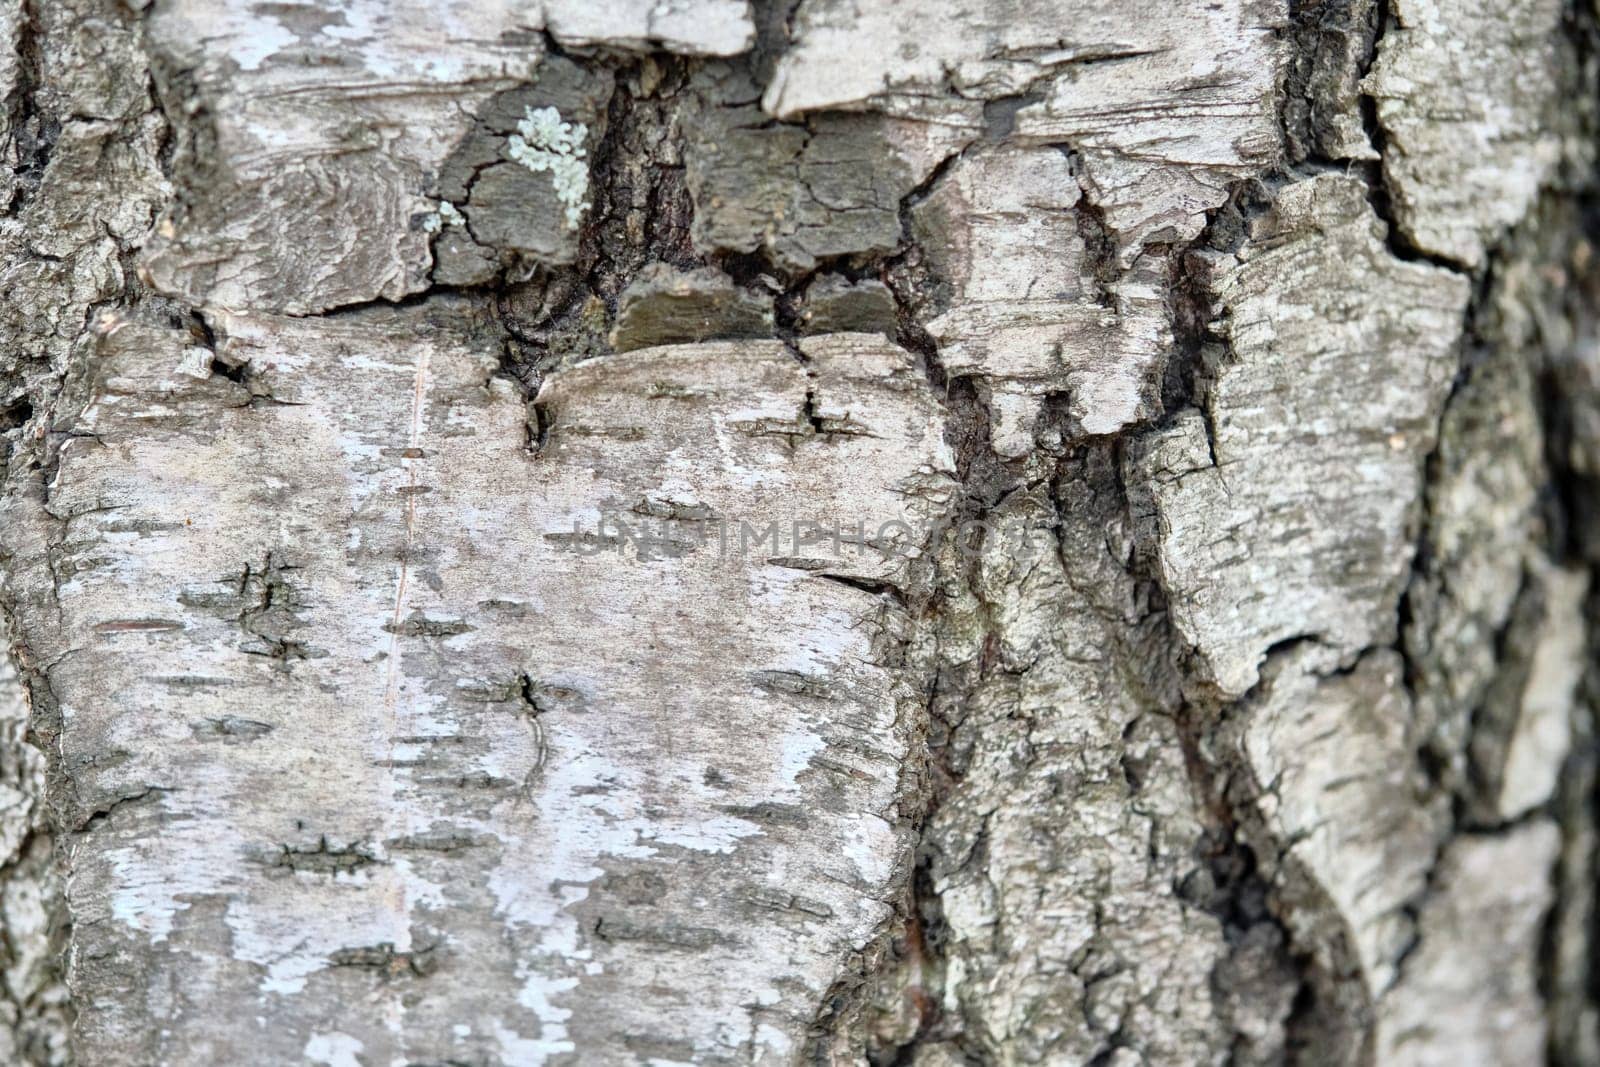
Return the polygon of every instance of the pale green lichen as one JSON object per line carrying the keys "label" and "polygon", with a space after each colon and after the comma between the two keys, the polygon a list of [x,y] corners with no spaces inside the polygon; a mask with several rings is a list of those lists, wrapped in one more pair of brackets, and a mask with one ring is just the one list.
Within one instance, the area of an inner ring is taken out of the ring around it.
{"label": "pale green lichen", "polygon": [[588,132],[586,124],[564,122],[555,107],[527,108],[524,119],[518,123],[518,133],[509,136],[507,152],[511,159],[535,172],[549,171],[558,199],[565,207],[566,222],[569,228],[576,228],[582,213],[591,206],[586,197],[588,186],[588,168],[584,143]]}
{"label": "pale green lichen", "polygon": [[465,218],[452,202],[446,201],[441,201],[436,212],[425,216],[422,220],[422,227],[425,232],[431,234],[438,234],[445,226],[460,226],[465,224]]}

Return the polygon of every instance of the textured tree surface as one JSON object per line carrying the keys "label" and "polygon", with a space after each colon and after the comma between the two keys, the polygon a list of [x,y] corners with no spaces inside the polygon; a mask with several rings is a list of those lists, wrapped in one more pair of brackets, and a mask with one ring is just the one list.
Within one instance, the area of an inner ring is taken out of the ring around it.
{"label": "textured tree surface", "polygon": [[1595,928],[1600,481],[1600,19],[1590,0],[477,0],[1,0],[0,601],[11,657],[0,663],[0,1062],[17,1065],[479,1067],[567,1064],[1600,1065]]}

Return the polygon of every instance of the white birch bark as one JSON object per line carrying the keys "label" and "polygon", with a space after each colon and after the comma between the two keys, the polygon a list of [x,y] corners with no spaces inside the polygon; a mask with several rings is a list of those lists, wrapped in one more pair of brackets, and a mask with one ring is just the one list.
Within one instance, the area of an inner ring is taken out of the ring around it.
{"label": "white birch bark", "polygon": [[0,322],[0,597],[15,667],[0,675],[0,1046],[9,1063],[118,1065],[957,1064],[1580,1064],[1600,1058],[1593,988],[1595,487],[1600,474],[1600,265],[1592,246],[1596,12],[1550,0],[1373,0],[762,2],[0,0],[7,157]]}

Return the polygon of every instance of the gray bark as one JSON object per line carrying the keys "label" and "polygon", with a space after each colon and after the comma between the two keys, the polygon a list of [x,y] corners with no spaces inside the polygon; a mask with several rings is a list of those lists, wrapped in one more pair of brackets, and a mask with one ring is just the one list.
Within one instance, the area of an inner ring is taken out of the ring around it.
{"label": "gray bark", "polygon": [[1600,1063],[1594,977],[1596,492],[1600,471],[1600,260],[1594,252],[1597,14],[1587,0],[1305,0],[752,3],[741,0],[234,3],[230,0],[0,0],[5,137],[0,308],[0,599],[11,652],[0,685],[0,1060],[34,1065],[706,1063],[981,1065]]}

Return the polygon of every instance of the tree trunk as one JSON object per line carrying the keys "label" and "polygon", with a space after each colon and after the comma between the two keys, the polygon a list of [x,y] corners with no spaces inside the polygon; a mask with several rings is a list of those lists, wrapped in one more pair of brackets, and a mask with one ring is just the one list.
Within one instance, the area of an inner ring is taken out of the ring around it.
{"label": "tree trunk", "polygon": [[0,591],[16,666],[0,672],[0,1060],[33,1065],[1012,1064],[1600,1064],[1593,943],[1600,350],[1595,151],[1599,22],[1588,0],[983,0],[302,1],[0,0],[8,159],[0,327]]}

